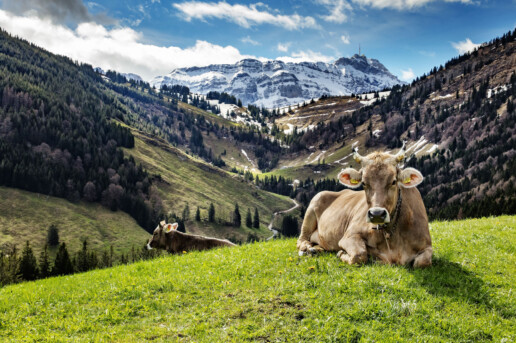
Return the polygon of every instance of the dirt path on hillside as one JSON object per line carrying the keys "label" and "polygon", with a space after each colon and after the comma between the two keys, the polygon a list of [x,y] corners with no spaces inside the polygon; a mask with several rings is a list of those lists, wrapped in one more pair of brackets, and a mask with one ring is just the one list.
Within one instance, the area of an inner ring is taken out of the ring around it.
{"label": "dirt path on hillside", "polygon": [[291,199],[295,205],[295,206],[289,209],[283,211],[275,212],[272,216],[271,222],[270,223],[268,227],[269,230],[273,232],[273,235],[270,237],[266,239],[269,240],[273,239],[279,235],[279,231],[273,229],[273,224],[274,220],[277,215],[287,213],[292,211],[299,207],[301,205],[296,201],[297,200]]}

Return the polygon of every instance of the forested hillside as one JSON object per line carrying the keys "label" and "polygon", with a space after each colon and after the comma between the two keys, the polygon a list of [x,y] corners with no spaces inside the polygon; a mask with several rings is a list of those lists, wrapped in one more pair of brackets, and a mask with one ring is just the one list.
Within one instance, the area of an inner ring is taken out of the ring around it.
{"label": "forested hillside", "polygon": [[[251,236],[255,239],[270,235],[266,228],[272,212],[292,206],[288,199],[259,190],[254,185],[244,184],[242,179],[227,171],[247,159],[242,152],[242,144],[269,147],[267,158],[272,159],[272,151],[280,151],[279,144],[266,140],[254,129],[244,127],[155,91],[145,82],[129,80],[117,72],[109,71],[104,76],[96,72],[91,66],[77,63],[67,58],[54,55],[1,31],[0,40],[0,89],[3,95],[0,101],[0,185],[63,198],[78,204],[82,201],[97,202],[114,211],[121,209],[132,216],[148,231],[153,230],[157,222],[164,219],[186,221],[190,231],[243,241]],[[246,211],[259,212],[261,225],[253,230],[234,226],[232,213],[239,202],[244,216]],[[23,242],[28,236],[25,230],[15,231],[5,228],[6,236],[0,238],[0,244],[16,241]],[[210,205],[217,209],[211,221],[207,220]],[[133,132],[145,138],[136,146]],[[223,154],[228,161],[228,165],[220,158]],[[48,227],[38,227],[37,230],[46,231]],[[22,206],[12,199],[14,206]],[[198,185],[206,185],[202,190]]]}
{"label": "forested hillside", "polygon": [[[314,118],[331,113],[333,120],[323,120],[312,129],[305,132],[295,130],[283,139],[289,146],[279,162],[283,167],[273,173],[277,175],[270,189],[295,196],[306,206],[313,195],[322,188],[336,190],[341,188],[334,180],[339,170],[345,166],[355,164],[352,159],[351,146],[358,146],[362,154],[376,150],[391,150],[401,147],[401,140],[407,140],[410,148],[405,165],[420,168],[426,178],[420,188],[431,218],[457,218],[516,213],[516,114],[515,110],[516,80],[516,30],[481,46],[475,51],[453,59],[417,79],[410,85],[394,87],[386,97],[373,99],[371,104],[355,110],[357,102],[336,97],[319,101],[302,107],[289,114],[282,122],[288,122],[289,118]],[[296,189],[291,185],[294,178],[301,180],[300,186]]]}
{"label": "forested hillside", "polygon": [[0,31],[0,88],[2,95],[0,102],[0,185],[14,187],[77,201],[82,198],[93,202],[99,201],[112,210],[121,209],[135,218],[142,227],[151,229],[157,217],[149,200],[152,196],[151,181],[147,173],[130,158],[126,158],[120,148],[134,146],[134,138],[128,129],[116,124],[114,119],[124,119],[124,110],[101,84],[101,77],[94,72],[91,66],[78,64],[65,57],[56,56],[18,39],[12,38],[6,32]]}

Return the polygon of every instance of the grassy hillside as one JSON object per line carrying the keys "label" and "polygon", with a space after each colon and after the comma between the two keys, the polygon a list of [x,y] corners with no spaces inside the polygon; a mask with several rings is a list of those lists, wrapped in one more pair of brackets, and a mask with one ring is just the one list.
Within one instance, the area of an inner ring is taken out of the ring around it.
{"label": "grassy hillside", "polygon": [[230,216],[234,208],[235,201],[239,203],[240,212],[245,224],[245,215],[248,207],[254,214],[254,207],[258,208],[262,227],[258,230],[239,229],[190,221],[187,226],[188,232],[207,234],[218,237],[234,236],[244,241],[249,233],[255,233],[262,237],[270,236],[270,232],[266,228],[271,218],[273,212],[287,209],[293,206],[292,201],[286,197],[260,190],[248,183],[238,176],[214,167],[199,159],[193,158],[163,141],[134,131],[135,139],[135,148],[125,150],[128,154],[132,155],[138,163],[142,163],[146,170],[153,174],[159,174],[162,181],[155,183],[159,191],[165,213],[171,212],[181,214],[187,201],[190,209],[190,218],[193,218],[198,205],[201,210],[201,219],[207,219],[209,206],[212,201],[216,210],[216,218],[220,218],[224,221],[231,221]]}
{"label": "grassy hillside", "polygon": [[511,242],[516,242],[516,217],[504,217],[431,224],[435,253],[432,267],[422,270],[371,263],[361,267],[343,265],[332,252],[315,257],[297,257],[294,239],[247,245],[235,248],[163,257],[150,261],[71,276],[48,279],[6,287],[0,290],[0,336],[3,340],[100,341],[138,342],[147,340],[196,342],[289,341],[299,342],[418,341],[448,342],[497,341],[509,342],[516,340],[516,303],[512,294],[516,279],[516,250]]}
{"label": "grassy hillside", "polygon": [[46,242],[47,230],[51,224],[56,224],[59,229],[60,241],[66,243],[70,252],[74,252],[80,249],[83,239],[87,238],[90,249],[98,251],[109,248],[111,244],[117,253],[126,252],[133,246],[141,246],[150,235],[139,226],[133,218],[121,211],[113,212],[97,203],[72,203],[64,199],[4,187],[0,187],[0,247],[15,244],[20,250],[28,239],[37,255]]}

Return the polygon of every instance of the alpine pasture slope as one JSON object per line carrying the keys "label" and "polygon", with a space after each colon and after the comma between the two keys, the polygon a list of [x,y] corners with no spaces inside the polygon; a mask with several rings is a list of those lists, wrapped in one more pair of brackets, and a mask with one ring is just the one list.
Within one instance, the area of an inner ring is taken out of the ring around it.
{"label": "alpine pasture slope", "polygon": [[512,243],[516,241],[516,216],[504,216],[460,221],[431,223],[434,248],[433,266],[420,270],[399,266],[387,266],[371,262],[361,267],[345,265],[336,258],[334,253],[327,253],[314,257],[298,257],[294,239],[244,245],[236,248],[162,256],[158,259],[70,276],[53,278],[4,287],[0,291],[0,339],[7,341],[105,341],[138,342],[144,341],[217,342],[269,341],[346,342],[372,341],[391,342],[460,342],[483,341],[512,342],[516,340],[516,302],[512,291],[516,282],[516,249]]}

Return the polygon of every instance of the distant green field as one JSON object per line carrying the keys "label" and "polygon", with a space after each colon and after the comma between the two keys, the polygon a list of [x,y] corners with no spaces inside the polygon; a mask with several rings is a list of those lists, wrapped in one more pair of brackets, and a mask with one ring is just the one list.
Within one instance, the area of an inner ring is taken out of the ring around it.
{"label": "distant green field", "polygon": [[55,342],[88,341],[140,342],[144,341],[217,342],[284,342],[472,342],[481,341],[512,342],[516,341],[516,304],[514,293],[516,282],[516,217],[504,217],[448,222],[433,222],[431,228],[435,252],[432,267],[422,270],[371,263],[361,267],[344,265],[332,252],[313,257],[298,257],[293,239],[246,245],[234,248],[161,257],[155,260],[73,275],[8,286],[0,290],[0,338],[5,341],[50,341]]}
{"label": "distant green field", "polygon": [[113,212],[97,203],[93,204],[85,202],[72,203],[67,200],[10,188],[0,187],[0,246],[16,245],[20,251],[28,239],[33,249],[38,253],[46,242],[47,230],[51,224],[57,225],[61,242],[65,242],[70,252],[78,251],[82,245],[82,240],[87,238],[89,247],[94,250],[100,251],[113,245],[114,250],[118,253],[127,252],[133,247],[141,247],[149,237],[148,233],[139,226],[133,218],[121,211]]}

